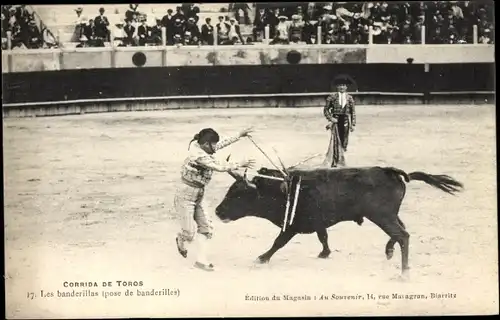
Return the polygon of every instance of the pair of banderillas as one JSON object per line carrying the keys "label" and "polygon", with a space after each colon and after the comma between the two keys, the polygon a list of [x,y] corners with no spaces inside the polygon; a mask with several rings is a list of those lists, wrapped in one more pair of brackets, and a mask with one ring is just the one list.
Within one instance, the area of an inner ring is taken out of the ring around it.
{"label": "pair of banderillas", "polygon": [[[287,224],[292,225],[294,221],[299,194],[302,177],[299,176],[299,179],[296,185],[295,191],[295,195],[293,203],[291,213],[290,210],[290,200],[291,190],[287,190],[287,199],[282,229],[282,233],[286,231]],[[254,175],[260,177],[274,180],[278,180],[286,182],[285,179],[289,177],[287,170],[285,166],[282,161],[277,154],[276,150],[273,149],[278,157],[283,169],[280,169],[270,158],[258,145],[251,136],[248,136],[249,139],[256,147],[269,161],[283,176],[283,178],[269,176],[258,174]],[[320,154],[316,154],[296,164],[289,168],[293,168],[319,155]],[[289,184],[292,185],[292,183]]]}
{"label": "pair of banderillas", "polygon": [[[299,194],[302,176],[301,178],[299,175],[299,179],[297,183],[295,191],[295,195],[291,213],[290,214],[289,224],[292,225],[295,217],[296,208],[298,201]],[[282,230],[284,232],[286,231],[287,221],[289,214],[290,200],[291,190],[287,192],[287,199]]]}

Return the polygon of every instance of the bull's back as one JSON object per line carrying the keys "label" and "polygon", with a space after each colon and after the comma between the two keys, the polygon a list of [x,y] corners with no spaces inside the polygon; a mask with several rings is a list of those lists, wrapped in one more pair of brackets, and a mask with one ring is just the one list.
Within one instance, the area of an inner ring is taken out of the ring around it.
{"label": "bull's back", "polygon": [[[361,216],[368,216],[379,211],[387,211],[399,208],[405,192],[405,186],[401,179],[396,173],[381,167],[363,168],[322,169],[313,171],[304,172],[303,179],[303,187],[302,196],[298,199],[301,203],[300,210],[304,225],[308,225],[313,223],[317,226],[323,224],[331,225],[340,221],[353,220]],[[310,221],[313,216],[315,221]]]}

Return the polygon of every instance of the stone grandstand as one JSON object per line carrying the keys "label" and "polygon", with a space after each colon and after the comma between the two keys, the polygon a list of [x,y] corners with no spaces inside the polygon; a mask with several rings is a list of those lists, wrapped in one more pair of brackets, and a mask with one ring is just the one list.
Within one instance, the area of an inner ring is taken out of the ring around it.
{"label": "stone grandstand", "polygon": [[[55,6],[45,5],[32,5],[33,9],[37,12],[44,24],[55,34],[59,35],[59,43],[66,47],[70,47],[78,44],[72,39],[75,29],[77,18],[75,11],[78,7],[83,8],[82,17],[89,19],[93,19],[99,15],[99,8],[103,7],[113,29],[118,22],[123,22],[125,16],[125,12],[129,9],[129,4],[89,4],[81,5],[76,4],[72,5],[59,5]],[[198,3],[196,4],[200,9],[198,27],[205,23],[205,18],[211,17],[213,23],[217,23],[217,17],[221,15],[226,15],[233,16],[234,14],[228,12],[229,3]],[[175,11],[176,6],[180,6],[182,3],[169,3],[167,4],[140,4],[137,10],[147,16],[147,23],[151,26],[155,25],[155,18],[161,18],[166,14],[168,9]],[[245,26],[242,30],[242,36],[251,35],[251,26]]]}

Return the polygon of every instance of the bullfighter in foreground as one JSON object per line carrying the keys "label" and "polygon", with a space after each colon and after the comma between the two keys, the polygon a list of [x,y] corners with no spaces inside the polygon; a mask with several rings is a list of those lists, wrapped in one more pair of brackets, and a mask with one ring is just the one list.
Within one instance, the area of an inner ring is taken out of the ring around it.
{"label": "bullfighter in foreground", "polygon": [[349,132],[353,132],[356,124],[355,103],[353,97],[347,93],[347,85],[351,82],[346,77],[339,77],[334,81],[338,91],[332,94],[327,97],[323,113],[325,117],[329,122],[325,129],[332,131],[329,145],[323,166],[330,167],[345,166],[345,159],[344,154],[347,150],[349,136]]}
{"label": "bullfighter in foreground", "polygon": [[212,226],[203,209],[202,202],[205,190],[212,177],[213,171],[222,172],[226,172],[243,168],[251,168],[255,162],[254,160],[249,160],[238,163],[230,163],[226,161],[219,161],[213,156],[215,152],[236,142],[242,137],[248,136],[252,129],[246,129],[240,132],[237,136],[228,138],[221,141],[217,132],[209,127],[200,131],[191,141],[188,149],[189,153],[183,164],[181,174],[181,181],[175,197],[175,207],[181,222],[181,230],[178,234],[176,241],[178,250],[181,255],[186,258],[188,252],[186,248],[186,243],[191,243],[194,239],[196,231],[200,234],[199,240],[198,256],[194,266],[206,271],[213,271],[215,266],[207,261],[206,252],[206,241],[212,237]]}

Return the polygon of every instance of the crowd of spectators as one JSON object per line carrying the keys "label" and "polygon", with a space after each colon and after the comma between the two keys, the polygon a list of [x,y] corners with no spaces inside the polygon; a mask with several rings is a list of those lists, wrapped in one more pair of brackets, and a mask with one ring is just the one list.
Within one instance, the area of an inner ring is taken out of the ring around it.
{"label": "crowd of spectators", "polygon": [[47,35],[44,36],[43,32],[48,32],[48,30],[41,30],[37,24],[34,12],[29,12],[25,5],[2,5],[1,15],[2,23],[1,28],[2,46],[2,50],[7,49],[8,45],[8,34],[10,31],[11,47],[13,49],[31,49],[46,48],[55,45],[55,43],[49,41],[45,41]]}
{"label": "crowd of spectators", "polygon": [[[147,14],[139,12],[139,4],[130,4],[122,19],[118,22],[110,23],[104,8],[100,8],[99,13],[92,19],[86,19],[82,14],[83,8],[75,9],[77,15],[73,42],[79,42],[78,47],[101,47],[113,39],[115,46],[139,46],[162,45],[162,30],[165,26],[166,45],[214,45],[214,32],[219,45],[248,44],[264,40],[266,27],[269,28],[270,44],[304,43],[309,44],[321,43],[326,44],[369,44],[369,30],[372,29],[373,44],[417,44],[422,42],[422,27],[425,26],[425,43],[438,44],[473,43],[473,26],[477,26],[478,43],[492,44],[494,39],[493,8],[492,1],[420,1],[405,2],[397,1],[375,2],[341,2],[231,3],[225,12],[221,12],[214,23],[210,17],[199,22],[200,7],[192,3],[184,3],[173,10],[169,9],[165,14],[148,19]],[[7,40],[7,30],[11,32],[12,48],[38,48],[55,46],[55,43],[45,41],[44,30],[39,30],[33,13],[28,12],[24,5],[4,5],[2,9],[2,48],[6,48]],[[240,24],[253,27],[252,35],[244,39]]]}
{"label": "crowd of spectators", "polygon": [[494,11],[492,2],[474,1],[439,1],[411,2],[388,1],[384,2],[375,2],[293,3],[281,4],[257,3],[256,14],[254,22],[253,36],[256,41],[261,41],[264,35],[265,27],[269,25],[271,44],[281,44],[302,42],[309,44],[318,43],[318,26],[321,26],[321,43],[336,44],[367,44],[369,40],[369,28],[373,28],[373,43],[380,44],[417,44],[422,42],[422,26],[425,26],[425,43],[438,44],[473,43],[473,26],[477,24],[479,43],[493,43],[494,35],[493,15]]}
{"label": "crowd of spectators", "polygon": [[74,36],[77,38],[72,40],[77,40],[80,42],[77,47],[105,47],[105,42],[109,42],[111,38],[110,29],[110,23],[105,13],[105,8],[99,8],[99,14],[92,19],[88,19],[82,15],[83,10],[84,9],[80,7],[75,10],[77,15],[77,19],[75,23],[75,31]]}
{"label": "crowd of spectators", "polygon": [[225,45],[244,42],[239,27],[235,19],[228,16],[218,16],[218,22],[214,25],[210,18],[206,18],[203,24],[199,25],[199,7],[190,3],[185,3],[175,8],[175,12],[169,8],[165,15],[154,17],[154,25],[149,24],[147,15],[138,11],[139,4],[130,4],[123,20],[111,26],[103,7],[99,11],[99,15],[94,19],[87,20],[81,16],[82,8],[76,10],[78,17],[75,34],[80,42],[76,47],[93,47],[104,46],[104,42],[110,41],[112,32],[112,38],[116,46],[147,46],[162,45],[162,28],[165,27],[166,45],[214,45],[214,32],[218,32],[218,45]]}

